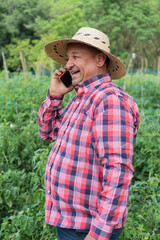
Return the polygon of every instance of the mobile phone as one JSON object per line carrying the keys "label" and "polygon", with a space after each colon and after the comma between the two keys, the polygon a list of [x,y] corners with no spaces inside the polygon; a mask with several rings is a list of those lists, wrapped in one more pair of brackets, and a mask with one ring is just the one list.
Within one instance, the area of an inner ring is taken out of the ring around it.
{"label": "mobile phone", "polygon": [[60,79],[67,88],[71,86],[72,82],[72,79],[70,74],[68,70],[66,71],[60,75],[59,79]]}

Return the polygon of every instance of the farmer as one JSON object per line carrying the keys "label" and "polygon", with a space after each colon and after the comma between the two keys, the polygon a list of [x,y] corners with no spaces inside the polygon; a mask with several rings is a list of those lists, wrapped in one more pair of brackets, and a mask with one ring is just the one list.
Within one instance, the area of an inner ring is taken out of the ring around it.
{"label": "farmer", "polygon": [[[70,39],[57,40],[49,43],[45,46],[45,50],[49,57],[61,64],[65,66],[58,69],[54,72],[46,100],[41,104],[38,119],[41,139],[51,141],[57,140],[50,153],[46,167],[45,180],[46,193],[45,212],[45,219],[46,223],[57,227],[58,236],[60,240],[78,240],[82,239],[89,240],[114,240],[118,240],[127,217],[127,205],[129,194],[129,188],[133,175],[134,169],[132,165],[134,140],[136,136],[140,120],[138,108],[133,98],[126,93],[116,85],[112,83],[112,79],[119,79],[125,75],[125,67],[121,61],[117,57],[110,53],[110,46],[108,37],[103,33],[93,28],[83,27]],[[65,94],[73,90],[75,88],[76,94],[68,105],[63,109],[61,109],[61,103]],[[67,70],[70,72],[72,79],[72,86],[66,87],[58,77]]]}

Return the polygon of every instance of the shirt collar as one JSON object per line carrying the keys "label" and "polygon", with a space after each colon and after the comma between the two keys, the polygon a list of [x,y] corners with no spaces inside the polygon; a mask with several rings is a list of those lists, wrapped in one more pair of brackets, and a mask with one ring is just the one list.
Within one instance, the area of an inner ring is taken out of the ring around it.
{"label": "shirt collar", "polygon": [[79,83],[79,85],[78,83],[79,87],[86,87],[91,84],[98,80],[102,79],[102,82],[104,80],[108,82],[112,81],[111,80],[111,75],[107,73],[108,74],[101,74],[93,77],[89,79]]}
{"label": "shirt collar", "polygon": [[112,76],[108,73],[105,74],[101,74],[93,77],[89,79],[82,82],[79,82],[78,84],[79,88],[76,90],[75,88],[75,92],[76,91],[78,95],[81,94],[83,94],[85,91],[85,93],[87,92],[89,87],[93,84],[99,81],[100,82],[110,82],[112,81],[111,77]]}

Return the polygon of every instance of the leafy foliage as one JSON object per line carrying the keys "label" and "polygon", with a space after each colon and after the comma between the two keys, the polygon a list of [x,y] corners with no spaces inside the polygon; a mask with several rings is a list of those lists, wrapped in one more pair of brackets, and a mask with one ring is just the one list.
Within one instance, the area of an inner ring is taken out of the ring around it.
{"label": "leafy foliage", "polygon": [[[1,51],[3,50],[7,58],[7,63],[9,70],[14,71],[21,68],[19,53],[21,51],[26,59],[28,70],[32,70],[36,71],[35,69],[40,63],[42,58],[43,60],[44,68],[50,70],[50,65],[44,53],[44,45],[50,41],[61,38],[66,38],[71,37],[81,26],[88,26],[100,29],[109,36],[111,43],[111,51],[122,59],[124,63],[128,63],[128,57],[133,50],[137,56],[134,62],[134,66],[138,68],[140,67],[141,57],[148,59],[149,66],[153,68],[153,64],[154,62],[160,54],[159,42],[160,34],[160,21],[159,19],[160,5],[158,0],[148,0],[144,1],[130,0],[126,1],[112,0],[88,0],[87,2],[84,0],[60,0],[56,1],[48,0],[47,2],[44,0],[1,0],[0,9],[0,33],[1,37],[0,41]],[[0,64],[2,70],[2,58]]]}
{"label": "leafy foliage", "polygon": [[[9,81],[5,81],[4,72],[0,73],[0,147],[1,151],[0,158],[0,219],[1,226],[0,235],[0,239],[8,240],[13,239],[17,240],[40,239],[47,239],[45,240],[57,239],[55,228],[44,223],[44,205],[45,199],[44,176],[48,155],[54,143],[45,142],[40,139],[39,134],[37,121],[38,109],[45,97],[50,83],[50,77],[46,76],[42,76],[38,78],[30,73],[27,74],[27,81],[24,81],[23,74],[16,74],[10,75]],[[160,111],[160,107],[158,99],[160,99],[160,88],[157,82],[157,76],[137,73],[136,75],[127,75],[127,80],[126,91],[136,99],[141,113],[141,122],[135,146],[135,154],[133,164],[135,168],[135,175],[131,187],[129,203],[129,216],[122,234],[121,240],[137,240],[141,239],[156,240],[160,240],[160,217],[160,207],[159,203],[160,191],[156,190],[160,188],[160,176],[159,172],[160,166],[159,158],[160,154],[160,128],[159,124]],[[64,96],[63,107],[71,100],[75,93],[72,92]],[[114,82],[123,88],[124,86],[125,78],[119,81],[115,80]]]}
{"label": "leafy foliage", "polygon": [[[123,235],[125,236],[124,239],[122,234],[121,240],[126,239],[124,240],[137,239],[148,239],[159,240],[160,238],[160,205],[157,199],[158,198],[158,194],[155,189],[160,185],[160,175],[154,175],[156,176],[150,178],[147,182],[143,181],[139,182],[137,181],[135,185],[131,185],[131,192],[129,202],[129,216],[124,229]],[[135,230],[137,231],[133,231],[133,227]]]}

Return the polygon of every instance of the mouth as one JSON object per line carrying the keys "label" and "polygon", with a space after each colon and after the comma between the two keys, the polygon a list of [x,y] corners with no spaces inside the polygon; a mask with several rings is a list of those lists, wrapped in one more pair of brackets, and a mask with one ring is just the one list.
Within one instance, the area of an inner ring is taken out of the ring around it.
{"label": "mouth", "polygon": [[80,70],[75,71],[73,72],[72,70],[71,74],[72,76],[73,77],[80,73]]}

